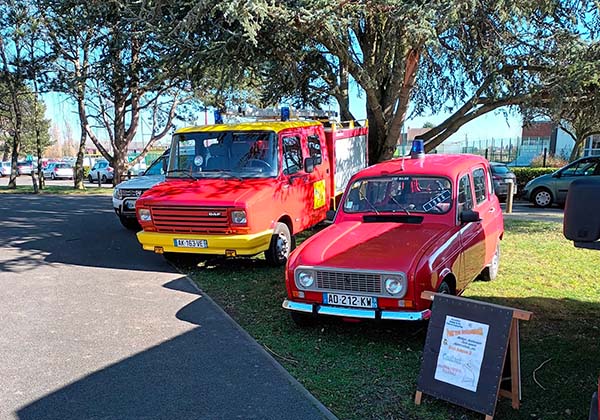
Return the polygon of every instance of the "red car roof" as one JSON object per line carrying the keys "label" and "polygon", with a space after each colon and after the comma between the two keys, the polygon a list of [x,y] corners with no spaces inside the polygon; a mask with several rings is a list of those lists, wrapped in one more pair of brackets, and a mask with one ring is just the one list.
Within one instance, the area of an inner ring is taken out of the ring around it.
{"label": "red car roof", "polygon": [[487,165],[488,161],[484,158],[477,155],[463,154],[448,155],[440,154],[429,154],[421,159],[404,158],[400,158],[387,161],[371,166],[357,173],[355,177],[375,177],[383,175],[400,175],[404,174],[427,175],[436,175],[445,176],[454,179],[458,174],[471,168],[477,164],[482,164]]}

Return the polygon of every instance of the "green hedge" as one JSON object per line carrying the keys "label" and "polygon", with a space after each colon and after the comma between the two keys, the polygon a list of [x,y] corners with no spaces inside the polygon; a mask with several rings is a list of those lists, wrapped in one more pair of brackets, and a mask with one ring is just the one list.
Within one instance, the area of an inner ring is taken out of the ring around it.
{"label": "green hedge", "polygon": [[515,173],[517,180],[517,191],[522,192],[527,182],[539,176],[555,172],[558,168],[542,168],[538,167],[534,168],[526,167],[516,167],[510,169]]}

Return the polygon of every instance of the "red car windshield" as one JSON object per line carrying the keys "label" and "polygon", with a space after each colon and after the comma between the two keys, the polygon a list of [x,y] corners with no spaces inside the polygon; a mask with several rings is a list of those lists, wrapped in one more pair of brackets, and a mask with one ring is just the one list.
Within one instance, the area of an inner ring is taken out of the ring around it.
{"label": "red car windshield", "polygon": [[385,177],[362,179],[355,181],[351,186],[342,205],[345,213],[390,213],[401,212],[405,214],[418,213],[427,213],[436,214],[447,213],[452,206],[452,186],[448,179],[440,177],[418,176],[395,176],[391,177]]}

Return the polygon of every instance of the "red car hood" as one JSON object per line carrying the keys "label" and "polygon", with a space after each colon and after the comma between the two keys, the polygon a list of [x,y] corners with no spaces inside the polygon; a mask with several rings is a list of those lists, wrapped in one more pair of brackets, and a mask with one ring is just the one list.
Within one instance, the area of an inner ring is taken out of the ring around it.
{"label": "red car hood", "polygon": [[138,201],[138,205],[159,205],[163,204],[178,205],[186,205],[235,206],[242,206],[250,202],[272,197],[277,184],[276,180],[272,178],[266,179],[209,179],[203,178],[195,180],[169,180],[159,184],[144,193]]}
{"label": "red car hood", "polygon": [[451,228],[447,225],[436,223],[409,224],[399,223],[367,223],[356,221],[348,221],[332,225],[308,240],[294,253],[296,257],[294,265],[324,266],[337,268],[386,270],[395,271],[408,271],[432,242],[451,234]]}

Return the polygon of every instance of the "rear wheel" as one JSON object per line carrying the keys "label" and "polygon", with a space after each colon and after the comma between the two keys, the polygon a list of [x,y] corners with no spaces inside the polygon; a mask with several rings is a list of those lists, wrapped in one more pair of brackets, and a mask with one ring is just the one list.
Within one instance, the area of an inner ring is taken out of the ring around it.
{"label": "rear wheel", "polygon": [[51,173],[51,177],[50,175],[51,180],[55,180],[56,178],[55,174],[53,173]]}
{"label": "rear wheel", "polygon": [[293,247],[293,240],[288,226],[284,223],[278,222],[272,236],[269,248],[265,252],[265,256],[267,263],[273,266],[281,266],[285,264]]}
{"label": "rear wheel", "polygon": [[495,253],[491,262],[489,266],[484,268],[481,274],[481,279],[484,281],[491,281],[496,279],[498,274],[499,268],[500,248],[500,244],[498,244]]}
{"label": "rear wheel", "polygon": [[544,188],[539,188],[533,192],[533,202],[534,206],[544,208],[551,207],[553,200],[552,193],[548,189]]}
{"label": "rear wheel", "polygon": [[297,312],[290,312],[291,318],[295,324],[299,327],[304,328],[311,327],[317,325],[318,321],[317,316],[312,314]]}
{"label": "rear wheel", "polygon": [[107,181],[107,177],[104,175],[102,175],[101,179],[101,183],[106,183]]}
{"label": "rear wheel", "polygon": [[136,231],[136,232],[141,230],[142,229],[139,223],[136,218],[129,218],[121,216],[119,216],[120,221],[123,226],[129,230]]}

